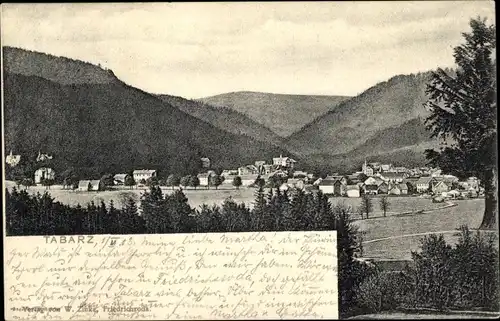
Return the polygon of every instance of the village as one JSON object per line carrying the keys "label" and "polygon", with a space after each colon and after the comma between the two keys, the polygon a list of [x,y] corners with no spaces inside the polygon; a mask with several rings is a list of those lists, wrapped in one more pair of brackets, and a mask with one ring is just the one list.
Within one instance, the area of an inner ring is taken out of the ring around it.
{"label": "village", "polygon": [[[465,180],[460,180],[456,176],[444,173],[438,168],[425,167],[409,168],[376,162],[364,162],[358,171],[345,175],[334,173],[322,177],[296,169],[297,160],[281,155],[269,162],[262,160],[233,169],[224,169],[218,173],[212,169],[210,158],[204,157],[200,159],[203,170],[200,174],[179,177],[174,174],[160,176],[156,169],[136,169],[128,173],[117,173],[104,175],[101,179],[83,179],[77,180],[66,177],[59,177],[63,189],[79,192],[95,192],[111,190],[147,188],[152,185],[156,185],[184,189],[233,189],[262,187],[277,188],[283,191],[300,189],[308,193],[320,190],[323,194],[333,197],[359,198],[364,195],[411,196],[415,195],[431,198],[436,202],[441,202],[447,199],[462,199],[482,197],[485,192],[478,178],[470,177]],[[25,178],[17,181],[18,185],[31,185],[51,187],[56,181],[56,172],[50,167],[42,166],[35,170],[33,180]],[[6,164],[13,168],[21,161],[21,155],[15,155],[11,152],[6,158]],[[37,163],[51,160],[52,156],[38,152]]]}

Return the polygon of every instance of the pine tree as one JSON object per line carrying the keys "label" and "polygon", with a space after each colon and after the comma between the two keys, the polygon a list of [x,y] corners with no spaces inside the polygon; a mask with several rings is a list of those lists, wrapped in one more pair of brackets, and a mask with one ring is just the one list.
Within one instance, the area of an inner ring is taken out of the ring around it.
{"label": "pine tree", "polygon": [[484,182],[485,194],[485,208],[481,228],[494,228],[497,223],[498,210],[497,197],[498,193],[497,188],[498,175],[497,164],[497,115],[496,92],[496,61],[493,61],[493,55],[496,50],[496,33],[494,25],[488,25],[485,19],[477,18],[470,21],[471,33],[463,33],[465,43],[454,48],[454,58],[458,67],[454,75],[441,69],[437,70],[432,76],[427,88],[429,99],[425,105],[432,112],[425,122],[427,129],[431,131],[431,137],[441,138],[445,146],[438,151],[434,150],[426,150],[426,156],[432,165],[438,166],[443,170],[460,177],[477,176]]}

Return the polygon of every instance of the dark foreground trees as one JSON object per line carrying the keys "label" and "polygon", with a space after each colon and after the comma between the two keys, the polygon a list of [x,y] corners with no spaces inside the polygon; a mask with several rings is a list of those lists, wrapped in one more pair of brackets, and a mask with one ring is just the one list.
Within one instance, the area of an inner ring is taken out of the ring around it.
{"label": "dark foreground trees", "polygon": [[434,73],[427,88],[428,102],[424,105],[432,112],[426,120],[426,128],[432,132],[432,137],[440,137],[445,144],[439,151],[433,150],[426,150],[426,156],[431,164],[460,177],[477,176],[484,182],[485,194],[485,209],[481,228],[496,228],[498,212],[497,197],[498,193],[497,144],[496,65],[493,55],[496,49],[496,35],[495,26],[487,24],[486,20],[479,18],[470,21],[471,32],[463,34],[466,42],[454,49],[454,56],[457,67],[453,76],[440,68]]}

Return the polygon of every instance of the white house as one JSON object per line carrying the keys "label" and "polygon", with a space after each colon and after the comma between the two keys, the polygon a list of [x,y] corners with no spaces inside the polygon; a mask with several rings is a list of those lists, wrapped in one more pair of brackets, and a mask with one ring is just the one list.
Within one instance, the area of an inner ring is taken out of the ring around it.
{"label": "white house", "polygon": [[292,169],[293,168],[296,161],[289,157],[283,157],[281,154],[280,157],[274,158],[273,159],[273,165],[275,165]]}
{"label": "white house", "polygon": [[[258,174],[250,174],[246,175],[241,175],[240,177],[242,182],[242,186],[248,186],[254,184],[256,180],[259,176]],[[232,184],[232,181],[231,182]]]}
{"label": "white house", "polygon": [[246,175],[255,174],[259,174],[259,169],[254,165],[247,165],[238,168],[238,174],[239,176]]}
{"label": "white house", "polygon": [[366,159],[364,163],[362,166],[362,171],[365,175],[369,176],[373,176],[374,174],[374,170],[372,166],[367,164]]}
{"label": "white house", "polygon": [[17,165],[20,161],[21,157],[21,155],[13,155],[11,150],[9,155],[6,156],[6,164],[7,164],[13,167]]}
{"label": "white house", "polygon": [[117,185],[124,185],[125,183],[125,181],[129,175],[121,173],[119,174],[114,175],[113,180],[114,178],[114,184]]}
{"label": "white house", "polygon": [[53,180],[55,177],[55,171],[51,168],[43,167],[36,170],[34,176],[34,180],[35,184],[41,184],[42,182],[42,180]]}
{"label": "white house", "polygon": [[44,154],[39,151],[39,153],[36,159],[37,162],[48,160],[50,160],[54,157],[50,156],[52,155]]}
{"label": "white house", "polygon": [[103,189],[103,186],[100,180],[80,180],[78,184],[78,191],[99,191]]}
{"label": "white house", "polygon": [[325,194],[332,194],[334,195],[341,196],[345,195],[347,183],[345,178],[341,176],[327,176],[326,178],[322,180],[319,184],[319,189]]}
{"label": "white house", "polygon": [[133,177],[134,179],[138,184],[142,179],[146,180],[155,176],[157,175],[156,170],[146,170],[143,169],[139,170],[134,170],[133,173]]}
{"label": "white house", "polygon": [[428,192],[431,187],[431,181],[434,179],[431,177],[420,177],[415,183],[416,189],[418,193]]}
{"label": "white house", "polygon": [[77,190],[80,191],[88,191],[90,190],[91,182],[90,180],[80,180],[78,184],[78,186]]}
{"label": "white house", "polygon": [[358,185],[347,185],[346,189],[346,193],[348,197],[354,198],[356,197],[360,197],[360,189]]}

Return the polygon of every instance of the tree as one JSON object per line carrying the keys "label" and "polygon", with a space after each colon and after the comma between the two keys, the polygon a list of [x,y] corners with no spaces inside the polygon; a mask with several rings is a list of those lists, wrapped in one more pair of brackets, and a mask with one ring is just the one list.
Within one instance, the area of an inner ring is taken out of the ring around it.
{"label": "tree", "polygon": [[236,189],[240,189],[238,188],[242,185],[242,181],[240,176],[236,176],[235,178],[234,176],[233,182],[233,186],[237,187],[236,188]]}
{"label": "tree", "polygon": [[125,186],[129,186],[131,189],[131,187],[136,185],[136,182],[132,175],[127,175],[125,179],[124,184]]}
{"label": "tree", "polygon": [[171,174],[167,177],[166,184],[167,186],[171,186],[173,191],[175,186],[179,186],[180,182],[180,178],[176,175],[175,174]]}
{"label": "tree", "polygon": [[390,205],[390,203],[388,199],[388,196],[385,195],[381,197],[379,202],[381,210],[383,211],[383,216],[386,217],[386,213],[388,209],[389,211]]}
{"label": "tree", "polygon": [[209,176],[209,186],[214,186],[217,190],[219,185],[220,186],[222,184],[222,180],[220,175],[214,174],[216,175],[213,175]]}
{"label": "tree", "polygon": [[50,186],[54,185],[54,179],[42,179],[41,181],[42,185],[46,187],[48,189],[50,189]]}
{"label": "tree", "polygon": [[200,181],[198,177],[196,175],[192,175],[190,176],[189,185],[191,186],[195,188],[195,189],[200,185]]}
{"label": "tree", "polygon": [[484,182],[485,192],[485,210],[480,228],[494,228],[497,223],[498,208],[497,203],[497,163],[496,78],[496,61],[492,62],[492,54],[496,49],[496,33],[494,25],[487,25],[485,19],[477,18],[470,21],[471,33],[463,33],[465,43],[456,47],[454,51],[455,62],[459,66],[453,74],[440,69],[433,73],[430,82],[427,87],[428,100],[424,106],[432,112],[425,121],[426,127],[432,133],[431,137],[440,138],[445,145],[438,151],[431,149],[426,150],[426,157],[431,165],[438,166],[443,170],[461,177],[477,176]]}
{"label": "tree", "polygon": [[114,184],[114,179],[113,175],[108,173],[103,175],[100,180],[105,189],[110,186],[113,186]]}
{"label": "tree", "polygon": [[259,176],[255,181],[254,183],[257,187],[262,188],[265,186],[265,180],[261,177]]}
{"label": "tree", "polygon": [[363,195],[361,198],[361,204],[359,209],[360,211],[360,213],[364,213],[367,219],[369,218],[369,214],[372,212],[373,208],[372,199],[369,195],[365,194],[363,194]]}
{"label": "tree", "polygon": [[154,177],[151,177],[146,180],[146,184],[148,187],[151,186],[157,186],[159,185],[159,181],[157,176],[152,176]]}
{"label": "tree", "polygon": [[191,176],[192,175],[188,175],[183,177],[180,179],[180,185],[184,187],[190,186]]}

